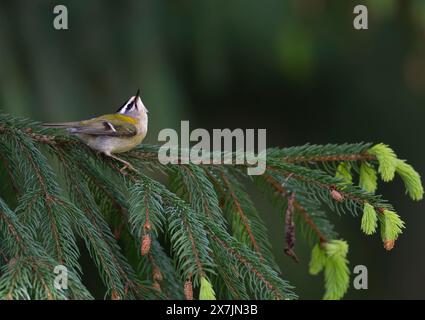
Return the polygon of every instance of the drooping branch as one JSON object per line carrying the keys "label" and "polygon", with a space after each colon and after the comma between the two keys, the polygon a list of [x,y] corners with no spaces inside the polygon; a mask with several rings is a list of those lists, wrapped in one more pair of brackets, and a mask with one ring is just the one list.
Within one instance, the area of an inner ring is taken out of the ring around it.
{"label": "drooping branch", "polygon": [[[311,228],[314,233],[316,234],[319,239],[320,242],[326,242],[328,241],[324,234],[320,231],[319,227],[316,225],[307,212],[300,203],[296,200],[294,200],[293,204],[297,211],[305,221]],[[282,185],[271,176],[267,174],[265,174],[265,178],[275,190],[277,194],[281,196],[286,198],[288,195],[288,193]]]}

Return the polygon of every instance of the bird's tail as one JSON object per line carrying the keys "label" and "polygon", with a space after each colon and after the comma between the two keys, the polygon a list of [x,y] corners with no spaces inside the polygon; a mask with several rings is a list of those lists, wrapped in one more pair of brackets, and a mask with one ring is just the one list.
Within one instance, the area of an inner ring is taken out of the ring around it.
{"label": "bird's tail", "polygon": [[43,123],[42,126],[48,128],[62,128],[66,129],[67,128],[71,128],[75,127],[79,125],[79,122],[65,122],[63,123]]}

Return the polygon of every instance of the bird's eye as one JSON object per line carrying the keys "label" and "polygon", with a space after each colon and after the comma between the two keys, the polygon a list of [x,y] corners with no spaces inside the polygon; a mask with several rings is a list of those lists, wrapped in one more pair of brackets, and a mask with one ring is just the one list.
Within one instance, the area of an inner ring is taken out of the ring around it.
{"label": "bird's eye", "polygon": [[126,113],[130,112],[134,110],[134,105],[132,103],[128,103],[125,105],[126,106],[122,108],[122,113]]}
{"label": "bird's eye", "polygon": [[133,111],[138,110],[137,99],[138,98],[134,98],[129,100],[120,107],[117,111],[119,113],[123,114],[128,113]]}

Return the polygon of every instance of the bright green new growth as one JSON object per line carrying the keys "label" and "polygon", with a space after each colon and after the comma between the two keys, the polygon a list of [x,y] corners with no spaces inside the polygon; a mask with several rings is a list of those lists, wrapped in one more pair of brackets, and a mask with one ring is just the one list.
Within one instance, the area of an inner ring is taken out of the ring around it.
{"label": "bright green new growth", "polygon": [[398,214],[392,211],[388,210],[384,210],[383,213],[379,216],[381,224],[381,236],[383,241],[395,241],[402,232],[405,227],[405,223],[401,219]]}
{"label": "bright green new growth", "polygon": [[417,201],[422,200],[424,191],[419,173],[415,171],[413,167],[405,162],[404,160],[397,159],[396,166],[396,172],[399,174],[403,181],[407,192],[413,201]]}
{"label": "bright green new growth", "polygon": [[361,222],[361,229],[366,235],[370,235],[376,232],[378,218],[375,210],[373,206],[368,203],[365,203],[364,206],[363,214]]}
{"label": "bright green new growth", "polygon": [[346,292],[348,288],[349,284],[349,276],[350,272],[348,268],[348,260],[344,257],[339,256],[335,256],[328,258],[325,268],[325,286],[326,290],[323,300],[338,300],[342,298]]}
{"label": "bright green new growth", "polygon": [[[368,150],[369,154],[375,155],[379,163],[379,172],[381,175],[382,180],[387,182],[393,180],[395,172],[399,174],[403,181],[407,192],[413,201],[417,201],[422,200],[424,191],[419,173],[410,165],[403,160],[397,159],[396,155],[393,150],[386,145],[381,143],[374,146]],[[370,164],[362,163],[360,170],[360,178],[359,185],[365,190],[374,193],[377,187],[376,178],[376,173],[374,169]]]}
{"label": "bright green new growth", "polygon": [[348,245],[346,241],[340,240],[332,240],[327,243],[324,246],[326,254],[328,257],[335,256],[346,256],[348,252]]}
{"label": "bright green new growth", "polygon": [[378,170],[380,174],[383,181],[388,182],[393,180],[395,173],[396,167],[397,157],[393,150],[388,146],[382,143],[377,144],[368,150],[369,154],[375,155],[379,163],[379,167]]}
{"label": "bright green new growth", "polygon": [[359,185],[363,190],[373,193],[376,191],[377,187],[377,175],[375,170],[373,166],[366,162],[363,162],[360,168]]}
{"label": "bright green new growth", "polygon": [[350,272],[348,268],[348,261],[346,258],[348,251],[348,243],[342,240],[332,240],[325,244],[326,260],[324,274],[325,272],[325,287],[326,291],[324,297],[325,300],[336,300],[341,299],[348,289],[349,283],[349,276]]}
{"label": "bright green new growth", "polygon": [[346,162],[341,162],[338,166],[336,172],[335,177],[342,179],[344,182],[348,184],[352,184],[351,166],[350,163]]}
{"label": "bright green new growth", "polygon": [[205,277],[201,277],[201,284],[199,298],[201,300],[216,300],[215,293],[213,288],[210,282]]}
{"label": "bright green new growth", "polygon": [[321,246],[320,244],[316,244],[313,248],[312,251],[311,258],[309,266],[309,273],[313,275],[316,275],[322,271],[325,265],[326,261],[326,255],[325,251]]}
{"label": "bright green new growth", "polygon": [[332,240],[322,245],[316,244],[313,249],[310,264],[309,272],[314,275],[317,275],[324,267],[325,281],[325,287],[326,291],[324,297],[325,300],[336,300],[341,299],[347,290],[349,285],[349,276],[348,261],[346,258],[348,251],[348,243],[342,240]]}

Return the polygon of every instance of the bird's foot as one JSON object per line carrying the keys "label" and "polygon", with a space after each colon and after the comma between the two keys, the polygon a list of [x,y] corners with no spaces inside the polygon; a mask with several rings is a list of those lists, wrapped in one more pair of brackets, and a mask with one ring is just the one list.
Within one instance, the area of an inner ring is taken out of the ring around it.
{"label": "bird's foot", "polygon": [[138,173],[137,169],[136,169],[129,163],[127,163],[119,170],[121,174],[125,175],[127,174],[126,170],[128,169],[136,173]]}
{"label": "bird's foot", "polygon": [[133,167],[130,163],[118,157],[111,154],[105,154],[108,156],[124,164],[124,166],[120,169],[119,170],[121,174],[125,175],[127,174],[126,170],[128,169],[136,173],[138,173],[138,170]]}

